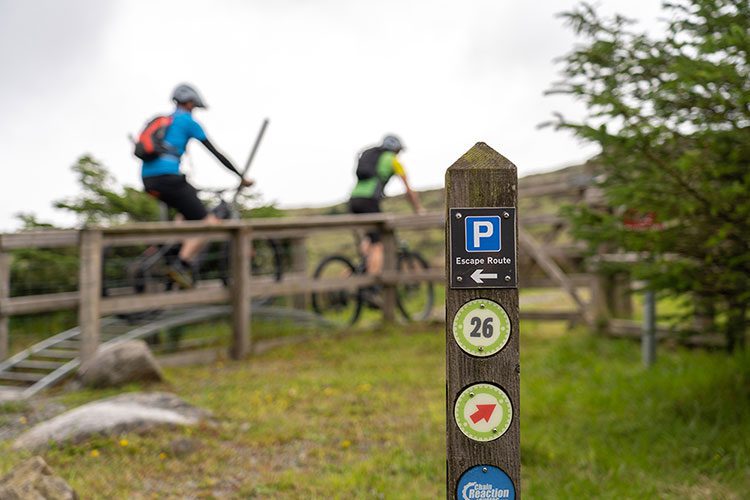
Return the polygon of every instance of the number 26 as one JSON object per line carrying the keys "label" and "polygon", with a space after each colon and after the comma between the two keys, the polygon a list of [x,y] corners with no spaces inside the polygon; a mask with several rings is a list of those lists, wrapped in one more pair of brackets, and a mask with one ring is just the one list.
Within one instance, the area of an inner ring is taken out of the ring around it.
{"label": "number 26", "polygon": [[[486,339],[492,337],[494,328],[493,330],[492,318],[486,318],[483,323],[479,317],[471,317],[471,324],[474,328],[470,333],[470,337],[479,337],[483,335]],[[481,328],[481,334],[479,333]]]}

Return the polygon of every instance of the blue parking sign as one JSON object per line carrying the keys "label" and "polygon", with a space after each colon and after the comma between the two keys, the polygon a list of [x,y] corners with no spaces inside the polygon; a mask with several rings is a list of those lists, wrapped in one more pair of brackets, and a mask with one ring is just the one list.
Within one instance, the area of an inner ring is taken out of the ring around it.
{"label": "blue parking sign", "polygon": [[500,252],[502,247],[501,240],[501,218],[498,216],[468,216],[465,220],[465,246],[467,252]]}

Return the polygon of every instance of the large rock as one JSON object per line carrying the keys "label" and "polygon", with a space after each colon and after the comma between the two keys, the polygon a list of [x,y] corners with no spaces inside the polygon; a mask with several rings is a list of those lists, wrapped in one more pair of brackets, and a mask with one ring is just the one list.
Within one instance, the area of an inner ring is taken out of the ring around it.
{"label": "large rock", "polygon": [[10,471],[7,475],[0,480],[0,499],[7,500],[72,500],[78,498],[73,489],[61,478],[54,475],[52,471],[41,457],[37,456],[23,462]]}
{"label": "large rock", "polygon": [[51,444],[79,443],[95,435],[116,435],[126,432],[143,432],[158,426],[187,426],[194,425],[207,418],[210,414],[187,403],[173,394],[157,392],[151,393],[129,393],[86,404],[57,416],[47,421],[40,423],[18,437],[13,444],[13,448],[36,451],[45,449]]}
{"label": "large rock", "polygon": [[139,381],[159,381],[163,380],[162,372],[156,360],[144,340],[131,340],[99,348],[93,358],[82,364],[78,372],[78,380],[87,387],[111,387]]}

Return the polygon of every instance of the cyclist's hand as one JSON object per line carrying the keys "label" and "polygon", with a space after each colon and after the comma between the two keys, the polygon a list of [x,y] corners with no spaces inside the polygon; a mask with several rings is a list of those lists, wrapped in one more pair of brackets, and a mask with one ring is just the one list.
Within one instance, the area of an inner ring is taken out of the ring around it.
{"label": "cyclist's hand", "polygon": [[249,187],[253,185],[254,183],[254,181],[249,179],[242,178],[240,184],[240,186],[245,187]]}

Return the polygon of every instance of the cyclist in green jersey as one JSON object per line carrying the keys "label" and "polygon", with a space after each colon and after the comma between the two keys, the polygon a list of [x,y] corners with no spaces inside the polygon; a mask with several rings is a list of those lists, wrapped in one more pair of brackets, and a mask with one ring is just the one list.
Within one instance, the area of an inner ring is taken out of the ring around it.
{"label": "cyclist in green jersey", "polygon": [[[385,135],[381,145],[366,149],[360,154],[356,172],[358,180],[350,196],[349,205],[350,213],[376,213],[381,212],[380,201],[384,196],[384,189],[389,180],[395,175],[401,179],[405,187],[407,197],[415,213],[422,213],[423,209],[417,193],[411,189],[403,166],[398,158],[398,154],[405,149],[399,138],[393,135]],[[367,272],[371,274],[378,274],[382,271],[383,261],[383,248],[379,232],[375,231],[367,234],[367,238],[362,241],[360,250],[366,258]]]}

